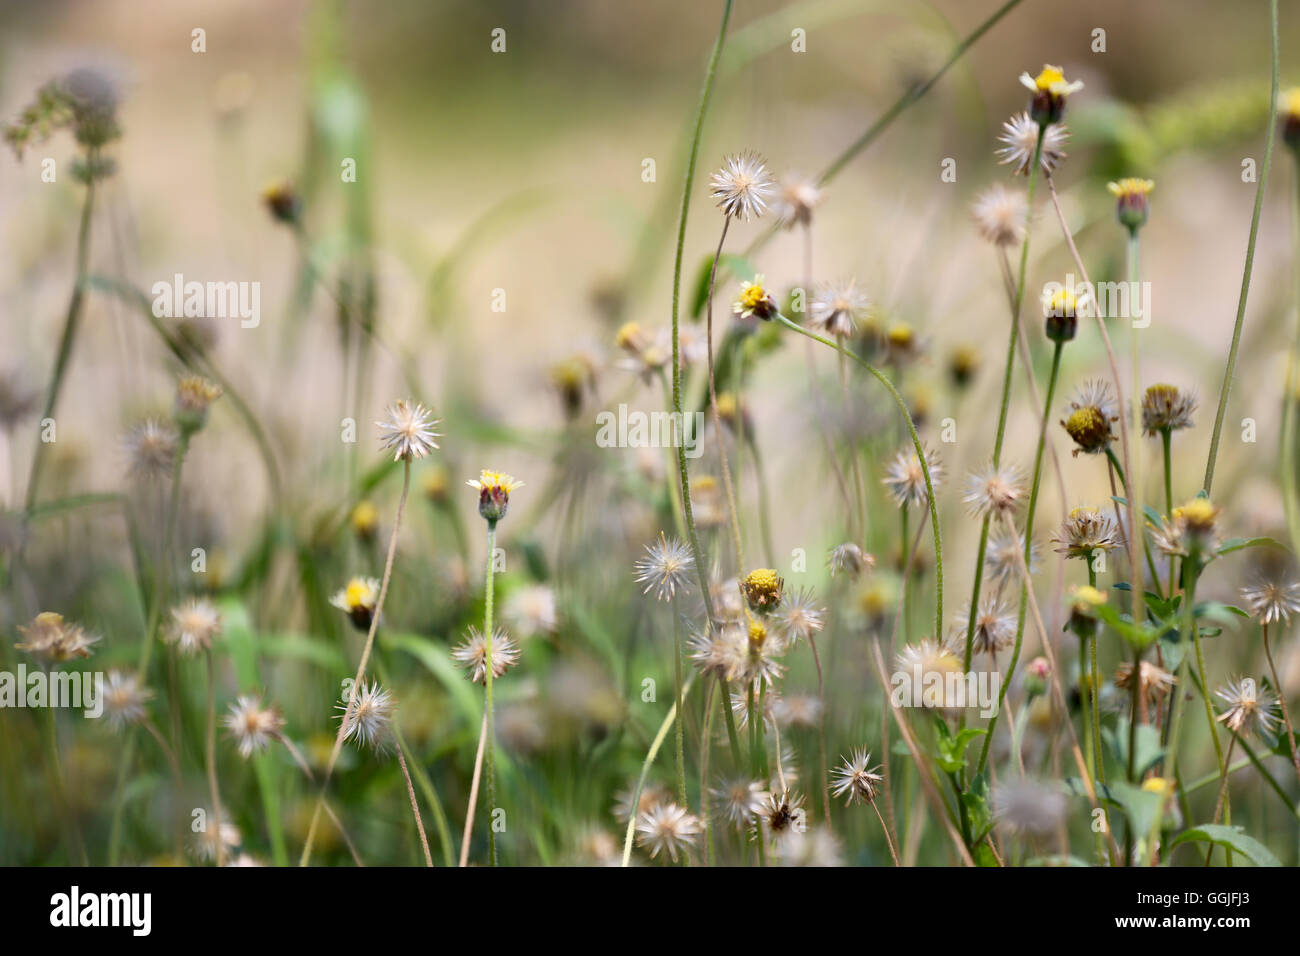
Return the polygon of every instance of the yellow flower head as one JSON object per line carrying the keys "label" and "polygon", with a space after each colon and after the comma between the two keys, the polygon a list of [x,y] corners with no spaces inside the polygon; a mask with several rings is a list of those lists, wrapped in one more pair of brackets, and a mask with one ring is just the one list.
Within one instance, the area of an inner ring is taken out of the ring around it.
{"label": "yellow flower head", "polygon": [[1082,89],[1083,85],[1081,81],[1067,82],[1061,67],[1045,65],[1037,76],[1033,77],[1026,72],[1021,75],[1020,82],[1033,93],[1030,105],[1030,116],[1042,129],[1060,121],[1063,114],[1066,100],[1070,94]]}
{"label": "yellow flower head", "polygon": [[1219,511],[1207,498],[1198,497],[1173,510],[1174,519],[1184,524],[1188,530],[1194,533],[1207,533],[1212,531]]}
{"label": "yellow flower head", "polygon": [[274,182],[262,191],[262,199],[268,210],[276,221],[287,224],[293,224],[297,222],[301,214],[302,201],[294,186],[286,181]]}
{"label": "yellow flower head", "polygon": [[353,531],[360,537],[364,539],[372,539],[378,529],[379,513],[377,507],[370,500],[361,500],[353,509],[350,516],[350,521]]}
{"label": "yellow flower head", "polygon": [[1285,118],[1291,118],[1300,119],[1300,87],[1291,87],[1281,93],[1279,107]]}
{"label": "yellow flower head", "polygon": [[348,614],[353,623],[358,629],[366,630],[370,627],[380,588],[380,583],[377,579],[365,577],[352,577],[345,587],[334,594],[330,600],[330,604]]}
{"label": "yellow flower head", "polygon": [[1134,232],[1147,222],[1150,206],[1149,196],[1155,184],[1152,180],[1133,178],[1125,178],[1108,184],[1109,191],[1117,197],[1117,217],[1121,225]]}
{"label": "yellow flower head", "polygon": [[750,608],[763,613],[770,612],[781,602],[784,582],[780,575],[773,569],[757,569],[750,572],[740,583],[740,588]]}
{"label": "yellow flower head", "polygon": [[764,287],[764,278],[761,274],[755,276],[752,282],[744,282],[737,300],[733,305],[733,313],[742,318],[756,317],[769,321],[778,311],[776,302]]}
{"label": "yellow flower head", "polygon": [[510,493],[523,486],[523,482],[519,481],[507,474],[493,471],[482,470],[479,479],[466,481],[468,485],[477,489],[480,495],[479,506],[480,515],[492,525],[505,516],[508,508]]}

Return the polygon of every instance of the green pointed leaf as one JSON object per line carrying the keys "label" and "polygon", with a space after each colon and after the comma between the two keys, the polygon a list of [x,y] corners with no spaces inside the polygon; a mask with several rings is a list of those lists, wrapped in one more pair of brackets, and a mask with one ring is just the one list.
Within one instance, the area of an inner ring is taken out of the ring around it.
{"label": "green pointed leaf", "polygon": [[1258,866],[1271,867],[1281,867],[1279,860],[1260,842],[1247,834],[1240,827],[1220,825],[1203,825],[1186,830],[1175,838],[1170,845],[1171,849],[1185,842],[1196,841],[1208,842],[1226,847],[1243,855]]}

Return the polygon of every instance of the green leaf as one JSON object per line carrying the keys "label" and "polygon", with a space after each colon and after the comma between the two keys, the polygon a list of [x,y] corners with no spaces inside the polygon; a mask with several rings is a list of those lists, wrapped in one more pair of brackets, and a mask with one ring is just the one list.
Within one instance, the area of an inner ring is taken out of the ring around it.
{"label": "green leaf", "polygon": [[[713,263],[713,255],[704,258],[697,272],[690,312],[690,316],[697,319],[701,317],[706,306]],[[748,278],[756,274],[754,268],[745,256],[724,253],[718,258],[717,282],[721,285],[726,274]],[[715,303],[718,298],[718,290],[714,290]],[[729,304],[726,311],[730,313]]]}
{"label": "green leaf", "polygon": [[948,736],[945,731],[938,740],[938,761],[941,768],[948,773],[959,773],[965,766],[964,751],[971,741],[985,734],[986,730],[982,728],[965,728],[954,737]]}
{"label": "green leaf", "polygon": [[1217,550],[1217,555],[1223,555],[1247,548],[1266,546],[1281,548],[1285,547],[1273,538],[1265,536],[1248,538],[1234,538],[1224,541]]}
{"label": "green leaf", "polygon": [[1258,866],[1271,867],[1282,866],[1277,858],[1261,843],[1244,832],[1240,827],[1220,825],[1203,825],[1186,830],[1173,840],[1170,845],[1171,849],[1183,843],[1191,841],[1202,841],[1223,846],[1240,853]]}
{"label": "green leaf", "polygon": [[970,829],[972,843],[981,843],[992,827],[993,822],[991,809],[989,803],[989,789],[988,782],[984,774],[979,774],[961,795],[962,806]]}
{"label": "green leaf", "polygon": [[[1136,729],[1136,751],[1135,770],[1140,776],[1162,759],[1165,752],[1160,742],[1159,734],[1151,724],[1139,723]],[[1129,723],[1126,717],[1119,717],[1114,729],[1107,727],[1103,728],[1102,735],[1120,766],[1127,768]]]}
{"label": "green leaf", "polygon": [[[1143,836],[1150,832],[1164,797],[1158,793],[1145,790],[1122,781],[1111,784],[1111,795],[1124,811],[1134,832]],[[1162,823],[1167,826],[1171,821],[1169,814],[1165,814]]]}

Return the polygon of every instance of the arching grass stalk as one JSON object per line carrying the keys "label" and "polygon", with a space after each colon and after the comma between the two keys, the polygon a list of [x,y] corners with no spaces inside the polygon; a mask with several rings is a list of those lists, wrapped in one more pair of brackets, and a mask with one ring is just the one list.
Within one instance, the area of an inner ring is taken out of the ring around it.
{"label": "arching grass stalk", "polygon": [[[676,421],[684,421],[682,409],[679,321],[680,287],[687,222],[704,121],[710,101],[719,58],[724,42],[734,0],[724,0],[723,14],[717,38],[709,60],[697,110],[689,155],[684,178],[674,261],[671,302],[672,358],[672,402]],[[680,489],[687,533],[694,557],[697,577],[710,629],[715,626],[715,614],[708,579],[705,556],[701,549],[691,501],[685,443],[677,442],[677,459]],[[740,761],[741,750],[730,705],[730,693],[727,681],[721,681],[720,694],[733,760]]]}
{"label": "arching grass stalk", "polygon": [[1222,383],[1203,484],[1207,496],[1211,491],[1223,424],[1226,416],[1228,396],[1231,388],[1242,331],[1265,189],[1270,168],[1275,135],[1280,79],[1280,62],[1277,0],[1270,0],[1271,76],[1271,87],[1264,160],[1260,172],[1252,215],[1238,304],[1230,347]]}
{"label": "arching grass stalk", "polygon": [[[90,238],[95,196],[95,177],[92,173],[86,177],[85,192],[79,225],[75,258],[75,276],[60,338],[55,363],[39,421],[51,418],[56,408],[79,328],[90,253]],[[27,484],[24,512],[30,514],[35,504],[40,482],[40,475],[47,451],[47,443],[38,439],[33,455]],[[88,171],[93,171],[99,163],[99,150],[89,147],[84,165]]]}
{"label": "arching grass stalk", "polygon": [[682,807],[688,807],[685,777],[683,710],[683,688],[681,624],[674,597],[670,604],[670,612],[673,618],[675,712],[677,716],[675,723],[676,765],[678,799]]}
{"label": "arching grass stalk", "polygon": [[[992,458],[993,468],[999,467],[1005,437],[1017,343],[1020,336],[1020,317],[1024,298],[1034,199],[1040,170],[1045,127],[1040,125],[1029,171],[1026,212],[1018,271],[1011,311],[1011,320],[1007,346],[998,421]],[[981,531],[976,553],[972,591],[965,638],[964,669],[969,672],[972,662],[974,632],[983,581],[984,564],[988,541],[991,516],[985,515],[981,524]],[[992,732],[992,728],[983,743],[986,754]],[[1028,530],[1026,536],[1026,550],[1030,545]],[[1021,613],[1022,629],[1024,608],[1022,599]],[[1044,431],[1047,414],[1045,410],[1043,427]],[[1041,442],[1038,453],[1041,458]]]}
{"label": "arching grass stalk", "polygon": [[[635,787],[630,799],[631,814],[626,830],[621,866],[628,867],[637,817],[637,809],[649,771],[670,729],[676,721],[676,704],[673,704],[652,741],[644,761]],[[682,689],[683,701],[690,689],[693,678],[686,681]],[[727,704],[729,708],[730,702],[728,697]]]}
{"label": "arching grass stalk", "polygon": [[426,863],[427,867],[434,867],[426,834],[421,816],[412,781],[401,747],[396,748],[397,759],[403,776]]}
{"label": "arching grass stalk", "polygon": [[906,423],[916,453],[924,475],[936,558],[936,588],[935,633],[943,633],[943,558],[940,526],[929,463],[914,422],[905,402],[891,381],[877,368],[835,342],[810,331],[794,323],[778,311],[773,318],[793,331],[831,348],[853,360],[882,384],[890,394]]}
{"label": "arching grass stalk", "polygon": [[347,692],[343,715],[327,765],[301,857],[299,866],[305,866],[309,864],[316,831],[326,792],[339,756],[348,727],[353,702],[365,675],[391,577],[399,531],[410,485],[410,457],[403,457],[403,483],[387,553],[383,577],[357,671]]}
{"label": "arching grass stalk", "polygon": [[[737,577],[744,577],[745,567],[739,512],[724,440],[724,434],[718,409],[715,381],[715,364],[713,346],[713,299],[719,260],[732,217],[726,214],[711,268],[706,300],[706,339],[708,391],[716,445],[725,492],[729,507],[731,536],[735,553]],[[737,421],[740,421],[740,409],[737,405]]]}
{"label": "arching grass stalk", "polygon": [[[1046,429],[1058,379],[1064,342],[1059,340],[1055,344],[1036,449],[1030,497],[1025,519],[1023,559],[1027,564],[1032,544],[1033,526],[1041,483],[1042,468],[1046,438]],[[1007,672],[1000,684],[997,706],[989,720],[974,774],[979,775],[985,767],[999,716],[1002,711],[1007,691],[1020,657],[1026,621],[1027,600],[1030,583],[1027,573],[1022,583],[1016,633]],[[969,671],[972,646],[968,635],[965,669]],[[987,537],[987,518],[983,535]],[[1015,533],[1012,527],[1012,540],[1015,541]],[[978,591],[974,597],[978,602]]]}
{"label": "arching grass stalk", "polygon": [[[675,253],[671,297],[672,361],[672,393],[673,411],[678,421],[684,421],[682,408],[679,315],[681,277],[687,222],[704,122],[711,96],[719,58],[724,42],[734,0],[724,0],[724,8],[718,35],[709,59],[697,109],[692,140],[684,178]],[[685,443],[677,442],[677,451],[679,480],[688,536],[695,559],[695,566],[702,597],[711,629],[715,618],[703,552],[700,547],[691,501]],[[738,758],[739,750],[733,721],[728,726],[733,752]],[[731,707],[728,699],[725,704],[728,714]]]}
{"label": "arching grass stalk", "polygon": [[1300,378],[1297,373],[1300,362],[1300,150],[1293,150],[1296,172],[1291,201],[1293,258],[1293,304],[1296,314],[1296,324],[1294,338],[1288,357],[1283,401],[1279,466],[1284,508],[1292,549],[1300,552],[1300,493],[1297,489],[1296,443],[1296,410],[1300,400]]}

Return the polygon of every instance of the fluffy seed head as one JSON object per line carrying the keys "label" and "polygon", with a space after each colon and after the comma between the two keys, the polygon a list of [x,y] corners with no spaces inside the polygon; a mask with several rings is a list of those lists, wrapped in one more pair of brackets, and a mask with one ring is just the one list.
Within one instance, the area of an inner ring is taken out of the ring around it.
{"label": "fluffy seed head", "polygon": [[1160,383],[1148,387],[1144,393],[1141,405],[1143,432],[1148,436],[1193,427],[1193,415],[1198,403],[1196,396],[1190,392],[1186,392],[1173,385]]}
{"label": "fluffy seed head", "polygon": [[433,429],[440,422],[432,417],[432,412],[419,403],[413,404],[407,400],[402,399],[394,402],[386,409],[387,419],[375,423],[380,430],[380,441],[386,451],[393,451],[393,461],[401,460],[412,461],[424,458],[433,450],[439,447],[436,440],[440,436]]}
{"label": "fluffy seed head", "polygon": [[[912,505],[924,507],[928,504],[929,498],[921,461],[914,448],[905,448],[896,453],[886,470],[882,483],[886,486],[895,502],[901,507]],[[931,483],[937,490],[945,471],[938,452],[926,446],[924,455],[929,466]]]}
{"label": "fluffy seed head", "polygon": [[1283,583],[1273,580],[1262,580],[1241,589],[1242,597],[1252,615],[1262,624],[1283,623],[1287,622],[1293,614],[1300,614],[1300,583],[1295,582]]}
{"label": "fluffy seed head", "polygon": [[153,696],[152,692],[140,684],[134,673],[115,669],[108,673],[103,690],[104,712],[110,726],[116,730],[142,722],[147,717],[147,703]]}
{"label": "fluffy seed head", "polygon": [[260,698],[252,695],[241,695],[231,705],[223,722],[232,737],[236,740],[240,754],[245,758],[262,751],[279,735],[284,723],[283,719],[273,707],[263,707]]}
{"label": "fluffy seed head", "polygon": [[874,802],[883,776],[877,772],[880,768],[870,768],[870,754],[865,748],[855,749],[851,757],[841,757],[842,764],[833,770],[832,792],[835,797],[846,797],[846,806],[855,802],[868,803]]}
{"label": "fluffy seed head", "polygon": [[[469,670],[470,679],[475,683],[485,683],[489,650],[483,632],[474,627],[470,627],[466,640],[451,652],[453,659]],[[518,647],[502,628],[493,628],[490,653],[493,680],[497,679],[518,662],[520,654]]]}
{"label": "fluffy seed head", "polygon": [[75,659],[82,659],[91,656],[91,647],[101,639],[89,634],[79,625],[67,621],[57,612],[40,612],[28,625],[17,628],[26,640],[13,646],[17,649],[24,650],[48,664],[52,665]]}
{"label": "fluffy seed head", "polygon": [[869,300],[854,278],[821,283],[810,305],[809,312],[811,326],[838,338],[846,338],[852,335],[860,322],[864,320],[869,310]]}
{"label": "fluffy seed head", "polygon": [[127,433],[123,441],[130,475],[135,478],[153,481],[165,479],[173,470],[179,437],[175,428],[171,423],[151,419],[133,426]]}
{"label": "fluffy seed head", "polygon": [[999,183],[980,193],[972,207],[972,216],[982,238],[996,246],[1006,247],[1020,244],[1023,239],[1029,210],[1026,198],[1022,191],[1008,189]]}
{"label": "fluffy seed head", "polygon": [[1111,429],[1112,424],[1118,420],[1118,410],[1109,385],[1106,381],[1098,379],[1085,382],[1077,391],[1067,408],[1067,418],[1060,423],[1077,445],[1073,453],[1099,454],[1106,450],[1115,437]]}
{"label": "fluffy seed head", "polygon": [[635,563],[635,580],[644,586],[643,593],[649,593],[653,590],[657,599],[666,601],[672,599],[680,588],[684,591],[690,588],[690,577],[694,570],[694,558],[689,546],[675,538],[670,541],[661,533],[659,541],[653,545],[645,546],[646,554]]}
{"label": "fluffy seed head", "polygon": [[653,860],[662,851],[666,852],[673,862],[677,861],[679,852],[683,852],[694,844],[700,829],[699,819],[676,803],[664,802],[643,811],[636,821],[637,844],[648,849]]}
{"label": "fluffy seed head", "polygon": [[963,498],[972,514],[977,516],[992,515],[1008,515],[1013,513],[1025,495],[1024,478],[1020,470],[1011,464],[990,465],[981,471],[967,476]]}
{"label": "fluffy seed head", "polygon": [[761,217],[765,212],[775,185],[762,158],[754,152],[748,151],[726,157],[722,167],[712,174],[710,182],[711,195],[725,216],[745,220]]}
{"label": "fluffy seed head", "polygon": [[1072,509],[1064,520],[1058,533],[1051,541],[1061,546],[1053,550],[1070,558],[1090,560],[1097,551],[1109,552],[1121,544],[1121,536],[1115,519],[1108,513],[1096,508],[1081,507]]}
{"label": "fluffy seed head", "polygon": [[1277,702],[1271,693],[1257,685],[1253,678],[1244,678],[1231,682],[1215,691],[1216,695],[1226,704],[1226,710],[1216,718],[1236,734],[1271,735],[1280,722],[1276,714]]}
{"label": "fluffy seed head", "polygon": [[[1013,116],[1003,124],[1003,133],[998,137],[1003,146],[996,151],[1000,164],[1014,165],[1014,175],[1028,175],[1033,159],[1040,128],[1027,111]],[[1066,154],[1063,148],[1069,134],[1067,128],[1061,124],[1053,124],[1044,130],[1040,159],[1040,168],[1047,173],[1054,171]]]}
{"label": "fluffy seed head", "polygon": [[361,744],[379,750],[385,749],[390,745],[395,704],[390,692],[374,680],[368,684],[364,681],[353,689],[350,704],[346,692],[336,707],[344,726],[344,739],[354,739]]}
{"label": "fluffy seed head", "polygon": [[209,650],[214,638],[221,632],[222,626],[221,616],[214,605],[205,598],[190,598],[171,610],[172,620],[170,629],[165,633],[165,640],[175,645],[180,652],[187,655]]}

